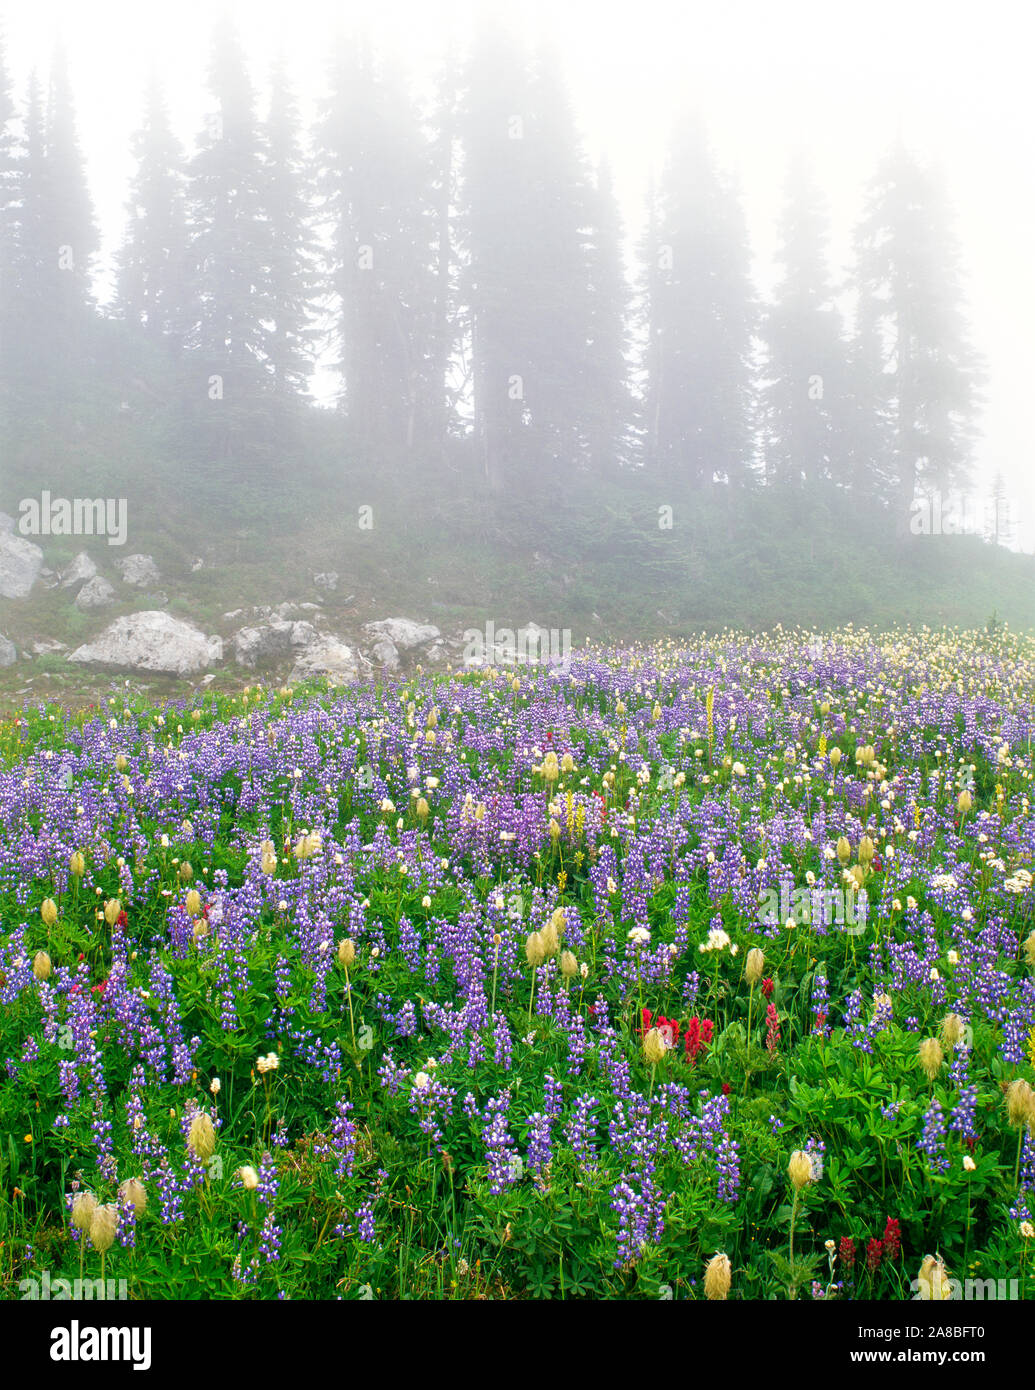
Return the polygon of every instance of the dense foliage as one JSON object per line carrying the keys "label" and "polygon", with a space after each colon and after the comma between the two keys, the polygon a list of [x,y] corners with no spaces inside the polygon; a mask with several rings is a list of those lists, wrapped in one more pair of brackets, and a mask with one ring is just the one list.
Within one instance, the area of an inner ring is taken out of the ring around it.
{"label": "dense foliage", "polygon": [[1031,757],[1035,647],[1009,634],[845,631],[824,639],[723,637],[621,651],[584,649],[564,668],[481,669],[382,686],[202,694],[156,710],[111,695],[107,707],[73,715],[37,707],[0,726],[0,1278],[9,1295],[38,1273],[125,1277],[131,1297],[722,1297],[727,1256],[731,1297],[908,1298],[924,1256],[938,1254],[955,1277],[1018,1279],[1029,1296],[1035,1159]]}

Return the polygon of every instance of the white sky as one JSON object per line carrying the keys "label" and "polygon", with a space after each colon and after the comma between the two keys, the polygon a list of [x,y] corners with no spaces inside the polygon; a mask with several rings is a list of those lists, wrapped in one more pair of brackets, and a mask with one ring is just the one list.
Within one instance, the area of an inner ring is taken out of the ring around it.
{"label": "white sky", "polygon": [[[835,0],[723,0],[708,6],[677,0],[610,4],[603,0],[529,0],[500,5],[492,0],[378,0],[378,4],[313,0],[231,2],[258,81],[273,51],[282,46],[303,105],[323,94],[327,38],[336,26],[366,25],[378,47],[397,56],[420,89],[449,41],[462,45],[473,17],[490,7],[528,39],[549,34],[560,51],[589,154],[609,153],[630,233],[637,233],[649,166],[660,167],[672,118],[682,104],[694,104],[704,113],[717,155],[740,178],[760,288],[769,288],[775,226],[788,154],[797,147],[807,152],[829,200],[834,224],[834,270],[844,261],[866,180],[898,131],[917,156],[940,162],[955,208],[968,278],[969,310],[975,344],[988,360],[990,379],[979,458],[983,481],[999,469],[1006,474],[1024,549],[1035,548],[1035,470],[1029,420],[1035,369],[1035,191],[1029,45],[1017,26],[1024,8],[1013,0],[987,0],[981,7],[939,0],[874,0],[850,7]],[[199,129],[206,102],[202,86],[216,6],[193,0],[164,4],[141,0],[0,0],[9,64],[20,92],[33,63],[45,74],[56,35],[64,39],[76,96],[79,128],[107,254],[119,235],[129,171],[128,137],[139,121],[142,87],[152,64],[163,75],[178,134],[188,144]]]}

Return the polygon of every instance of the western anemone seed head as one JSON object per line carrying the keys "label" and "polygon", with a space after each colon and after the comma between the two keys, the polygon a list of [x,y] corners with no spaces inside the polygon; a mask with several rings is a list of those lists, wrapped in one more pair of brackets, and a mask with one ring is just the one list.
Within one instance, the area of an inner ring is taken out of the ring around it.
{"label": "western anemone seed head", "polygon": [[204,918],[196,918],[193,924],[192,931],[193,941],[198,942],[209,934],[209,928],[207,923]]}
{"label": "western anemone seed head", "polygon": [[548,829],[551,840],[555,845],[561,836],[561,828],[558,822],[555,818],[551,818],[549,822]]}
{"label": "western anemone seed head", "polygon": [[91,1216],[89,1228],[89,1237],[92,1245],[100,1253],[106,1252],[114,1242],[118,1221],[118,1210],[113,1202],[96,1206]]}
{"label": "western anemone seed head", "polygon": [[188,1137],[188,1145],[200,1162],[204,1164],[215,1150],[216,1142],[216,1134],[211,1118],[207,1112],[201,1111],[194,1118],[191,1124]]}
{"label": "western anemone seed head", "polygon": [[762,978],[764,971],[764,952],[758,947],[751,949],[747,955],[745,965],[745,977],[749,985],[753,985]]}
{"label": "western anemone seed head", "polygon": [[114,898],[105,901],[104,908],[104,915],[106,923],[110,926],[114,926],[122,910],[122,905],[120,899]]}
{"label": "western anemone seed head", "polygon": [[71,1210],[71,1218],[73,1226],[80,1231],[88,1231],[94,1210],[97,1206],[97,1200],[95,1194],[88,1191],[78,1193],[74,1198]]}
{"label": "western anemone seed head", "polygon": [[253,1190],[257,1188],[259,1180],[258,1174],[255,1168],[250,1165],[244,1165],[237,1171],[245,1190]]}
{"label": "western anemone seed head", "polygon": [[643,1048],[646,1061],[651,1065],[655,1065],[664,1058],[666,1050],[665,1043],[660,1030],[656,1028],[651,1028],[644,1037]]}
{"label": "western anemone seed head", "polygon": [[957,800],[957,809],[960,814],[966,814],[972,809],[973,801],[971,794],[967,789],[961,791]]}
{"label": "western anemone seed head", "polygon": [[570,753],[566,753],[561,757],[560,764],[561,773],[569,773],[575,771],[575,766],[573,758]]}
{"label": "western anemone seed head", "polygon": [[185,860],[180,863],[178,872],[180,880],[185,883],[190,882],[193,878],[193,868],[189,861]]}
{"label": "western anemone seed head", "polygon": [[941,1259],[928,1255],[923,1261],[918,1276],[918,1294],[920,1299],[940,1301],[951,1299],[952,1291],[949,1274]]}
{"label": "western anemone seed head", "polygon": [[559,936],[563,935],[566,927],[566,922],[563,908],[559,907],[554,910],[551,916],[550,921],[553,927]]}
{"label": "western anemone seed head", "polygon": [[706,1298],[711,1301],[721,1301],[726,1299],[731,1285],[731,1262],[725,1253],[718,1252],[709,1262],[706,1268],[704,1280],[704,1286]]}
{"label": "western anemone seed head", "polygon": [[351,938],[345,938],[339,944],[337,950],[337,958],[339,963],[347,969],[352,966],[356,958],[356,951],[354,943]]}
{"label": "western anemone seed head", "polygon": [[559,950],[559,940],[557,930],[551,918],[539,933],[545,957],[552,958]]}
{"label": "western anemone seed head", "polygon": [[788,1166],[788,1173],[795,1191],[798,1192],[812,1180],[813,1174],[813,1166],[812,1161],[808,1154],[801,1150],[797,1150],[792,1153]]}
{"label": "western anemone seed head", "polygon": [[277,856],[275,850],[271,849],[262,851],[260,864],[261,872],[265,875],[271,875],[275,872],[277,865]]}
{"label": "western anemone seed head", "polygon": [[840,748],[835,746],[829,753],[828,756],[832,768],[836,769],[842,758],[842,752]]}
{"label": "western anemone seed head", "polygon": [[116,769],[121,773],[123,773],[128,765],[128,761],[123,753],[121,753],[116,756],[115,763]]}
{"label": "western anemone seed head", "polygon": [[852,869],[848,871],[856,892],[861,891],[864,885],[865,876],[865,872],[862,865],[855,865]]}
{"label": "western anemone seed head", "polygon": [[560,968],[562,976],[569,979],[576,975],[578,968],[578,964],[575,956],[571,951],[566,950],[561,953],[560,962]]}
{"label": "western anemone seed head", "polygon": [[419,819],[423,822],[427,820],[430,814],[430,806],[427,800],[422,796],[417,800],[415,808],[415,813]]}
{"label": "western anemone seed head", "polygon": [[552,784],[558,778],[560,770],[556,753],[551,750],[547,752],[543,760],[542,767],[542,775],[547,782]]}
{"label": "western anemone seed head", "polygon": [[965,1036],[965,1022],[957,1013],[950,1012],[942,1020],[940,1031],[940,1039],[944,1047],[951,1049]]}
{"label": "western anemone seed head", "polygon": [[822,715],[827,715],[830,711],[831,706],[829,700],[823,700],[820,705],[820,711]]}
{"label": "western anemone seed head", "polygon": [[943,1064],[944,1056],[942,1047],[937,1038],[930,1037],[925,1039],[920,1043],[918,1051],[920,1063],[929,1080],[933,1081],[938,1074]]}
{"label": "western anemone seed head", "polygon": [[1027,1081],[1022,1078],[1017,1078],[1006,1088],[1005,1099],[1009,1124],[1016,1128],[1029,1123],[1035,1118],[1035,1094]]}
{"label": "western anemone seed head", "polygon": [[48,953],[43,950],[39,950],[36,954],[33,960],[33,972],[36,978],[42,981],[48,979],[51,973],[52,967],[51,959]]}
{"label": "western anemone seed head", "polygon": [[70,871],[74,877],[81,878],[85,873],[85,859],[81,852],[77,851],[71,855],[69,862]]}
{"label": "western anemone seed head", "polygon": [[49,927],[56,923],[58,916],[57,904],[52,899],[48,898],[43,901],[40,911],[40,916],[45,925]]}
{"label": "western anemone seed head", "polygon": [[186,910],[192,918],[196,917],[200,914],[202,905],[200,895],[196,889],[191,889],[187,894],[185,900],[185,906]]}
{"label": "western anemone seed head", "polygon": [[527,962],[532,968],[536,968],[542,964],[546,955],[540,932],[533,932],[527,938],[525,950]]}
{"label": "western anemone seed head", "polygon": [[836,850],[838,859],[842,865],[846,865],[851,857],[851,844],[845,836],[841,836],[838,840]]}
{"label": "western anemone seed head", "polygon": [[118,1191],[124,1202],[132,1204],[137,1216],[141,1216],[145,1212],[147,1205],[147,1194],[145,1188],[138,1178],[130,1178],[123,1181],[119,1186]]}
{"label": "western anemone seed head", "polygon": [[874,842],[868,835],[864,835],[860,842],[858,854],[859,861],[863,866],[867,866],[872,862],[875,852]]}

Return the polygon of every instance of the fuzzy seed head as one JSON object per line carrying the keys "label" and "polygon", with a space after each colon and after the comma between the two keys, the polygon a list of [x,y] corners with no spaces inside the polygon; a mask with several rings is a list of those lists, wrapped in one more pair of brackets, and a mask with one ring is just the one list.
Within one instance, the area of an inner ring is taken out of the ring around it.
{"label": "fuzzy seed head", "polygon": [[941,1259],[928,1254],[923,1261],[918,1276],[918,1293],[921,1300],[947,1301],[953,1296],[949,1273]]}
{"label": "fuzzy seed head", "polygon": [[705,1270],[704,1285],[706,1298],[711,1301],[721,1301],[727,1298],[731,1285],[731,1263],[726,1253],[718,1252],[709,1262]]}
{"label": "fuzzy seed head", "polygon": [[33,972],[36,978],[42,981],[49,978],[52,970],[52,963],[49,955],[45,950],[40,950],[36,954],[33,960]]}
{"label": "fuzzy seed head", "polygon": [[188,1145],[200,1162],[204,1164],[211,1156],[215,1149],[216,1143],[216,1134],[211,1118],[207,1112],[201,1111],[194,1118],[191,1125],[188,1138]]}
{"label": "fuzzy seed head", "polygon": [[147,1205],[147,1194],[144,1186],[138,1178],[130,1178],[123,1181],[118,1188],[119,1194],[123,1201],[132,1205],[138,1218],[145,1212]]}
{"label": "fuzzy seed head", "polygon": [[541,965],[546,957],[546,953],[540,932],[532,932],[527,939],[525,950],[527,962],[534,969]]}
{"label": "fuzzy seed head", "polygon": [[1005,1099],[1009,1124],[1013,1127],[1017,1128],[1035,1121],[1035,1093],[1024,1078],[1017,1078],[1006,1088]]}
{"label": "fuzzy seed head", "polygon": [[71,1212],[72,1225],[77,1229],[84,1232],[88,1231],[94,1210],[97,1206],[97,1200],[94,1192],[84,1191],[77,1194],[73,1200]]}
{"label": "fuzzy seed head", "polygon": [[795,1191],[799,1192],[813,1177],[813,1167],[812,1160],[806,1152],[801,1150],[797,1150],[792,1153],[788,1166],[788,1173]]}
{"label": "fuzzy seed head", "polygon": [[666,1051],[665,1043],[660,1030],[656,1028],[652,1028],[646,1033],[643,1043],[644,1056],[648,1064],[655,1065],[663,1059]]}
{"label": "fuzzy seed head", "polygon": [[118,1220],[118,1210],[113,1202],[96,1206],[91,1216],[89,1228],[89,1237],[92,1245],[100,1253],[106,1252],[114,1242]]}
{"label": "fuzzy seed head", "polygon": [[940,1031],[940,1039],[944,1047],[951,1050],[964,1038],[966,1026],[963,1019],[956,1013],[950,1012],[942,1020]]}
{"label": "fuzzy seed head", "polygon": [[764,952],[759,948],[755,947],[748,952],[745,963],[745,978],[751,987],[762,978],[764,971]]}
{"label": "fuzzy seed head", "polygon": [[923,1040],[919,1046],[918,1053],[921,1066],[930,1081],[934,1080],[938,1074],[944,1062],[944,1053],[941,1045],[937,1038],[930,1037]]}
{"label": "fuzzy seed head", "polygon": [[558,933],[551,919],[539,932],[545,957],[550,958],[557,954],[559,947]]}

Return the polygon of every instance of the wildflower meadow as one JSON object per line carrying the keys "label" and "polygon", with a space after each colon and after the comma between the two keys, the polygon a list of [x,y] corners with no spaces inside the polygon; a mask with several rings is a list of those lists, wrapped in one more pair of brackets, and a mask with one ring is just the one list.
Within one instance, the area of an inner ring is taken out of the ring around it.
{"label": "wildflower meadow", "polygon": [[1035,1298],[1035,950],[1032,777],[1035,641],[1008,632],[844,630],[824,635],[729,633],[624,650],[584,647],[559,665],[476,668],[334,687],[319,683],[189,696],[157,709],[117,687],[98,708],[27,707],[0,723],[0,1288],[5,1298],[39,1297],[40,1281],[113,1280],[127,1299],[947,1300],[980,1283],[987,1297]]}

